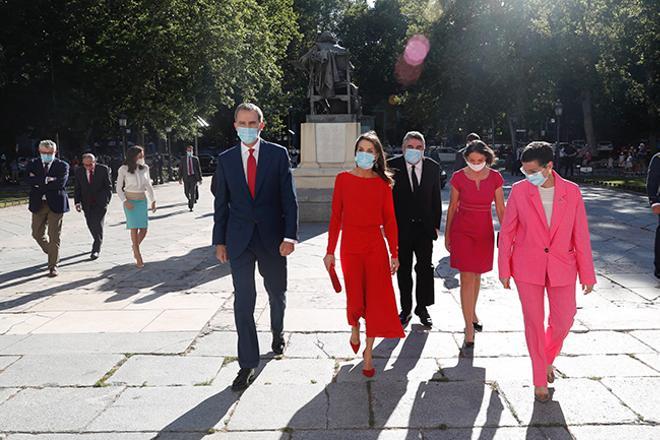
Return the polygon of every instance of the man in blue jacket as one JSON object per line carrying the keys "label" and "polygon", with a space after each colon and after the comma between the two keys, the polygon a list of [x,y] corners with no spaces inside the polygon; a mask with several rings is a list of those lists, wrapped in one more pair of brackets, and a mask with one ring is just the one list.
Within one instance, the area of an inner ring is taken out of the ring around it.
{"label": "man in blue jacket", "polygon": [[262,110],[254,104],[244,103],[236,108],[234,126],[242,143],[219,154],[215,177],[215,203],[213,243],[216,247],[216,256],[221,263],[230,263],[234,288],[234,312],[238,336],[238,353],[240,370],[232,386],[235,391],[244,390],[250,385],[259,362],[259,349],[254,314],[256,297],[255,276],[255,265],[257,263],[269,296],[271,328],[273,338],[271,347],[275,355],[283,354],[284,347],[283,322],[286,300],[287,278],[287,256],[292,253],[297,242],[298,226],[298,207],[288,153],[284,147],[261,139],[260,134],[265,125]]}
{"label": "man in blue jacket", "polygon": [[[39,157],[30,161],[26,167],[27,182],[30,186],[29,209],[32,214],[32,235],[48,258],[49,277],[54,277],[58,275],[57,265],[59,261],[59,253],[63,214],[69,211],[68,196],[66,190],[66,186],[69,174],[69,164],[55,157],[57,147],[54,141],[44,140],[39,143]],[[46,238],[46,227],[49,235]]]}

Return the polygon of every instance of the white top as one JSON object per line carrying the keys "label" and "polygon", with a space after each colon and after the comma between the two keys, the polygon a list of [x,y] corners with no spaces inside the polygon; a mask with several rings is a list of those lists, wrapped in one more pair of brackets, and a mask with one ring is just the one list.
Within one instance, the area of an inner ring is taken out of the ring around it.
{"label": "white top", "polygon": [[412,190],[413,187],[412,178],[412,173],[413,169],[416,174],[418,182],[418,184],[421,184],[422,173],[423,163],[423,159],[422,159],[414,165],[412,165],[406,161],[406,164],[408,173],[409,181]]}
{"label": "white top", "polygon": [[542,203],[545,213],[548,226],[550,226],[552,217],[554,196],[555,188],[553,187],[549,188],[545,188],[539,185],[539,190]]}
{"label": "white top", "polygon": [[149,168],[146,164],[141,171],[138,167],[133,174],[129,172],[127,165],[122,165],[118,171],[116,186],[117,195],[122,202],[126,200],[125,192],[138,193],[146,193],[150,201],[155,202],[154,193],[149,172]]}
{"label": "white top", "polygon": [[[249,154],[250,147],[241,142],[242,163],[243,162],[244,173],[247,181],[247,163],[250,153]],[[260,143],[260,138],[258,138],[256,144],[251,148],[255,149],[253,154],[255,159],[258,166],[258,159]]]}

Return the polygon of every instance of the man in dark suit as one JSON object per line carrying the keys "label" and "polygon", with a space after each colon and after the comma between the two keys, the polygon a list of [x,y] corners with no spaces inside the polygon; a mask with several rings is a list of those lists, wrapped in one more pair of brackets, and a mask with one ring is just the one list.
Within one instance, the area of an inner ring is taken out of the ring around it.
{"label": "man in dark suit", "polygon": [[223,263],[230,262],[234,287],[234,312],[238,336],[238,354],[240,370],[231,388],[236,391],[245,390],[254,379],[254,370],[259,364],[259,348],[254,317],[256,294],[254,270],[257,263],[269,296],[271,329],[273,337],[271,347],[275,355],[282,355],[284,349],[283,322],[286,300],[287,278],[287,256],[294,251],[298,230],[298,208],[288,153],[284,147],[260,139],[260,133],[264,126],[263,112],[255,104],[243,103],[236,108],[234,125],[241,140],[240,144],[221,153],[218,158],[215,177],[215,204],[213,238],[218,260]]}
{"label": "man in dark suit", "polygon": [[[69,166],[66,162],[59,160],[55,156],[57,146],[52,140],[42,140],[39,145],[39,157],[29,162],[26,167],[27,182],[30,186],[29,209],[32,214],[32,235],[48,258],[49,277],[54,277],[58,275],[57,265],[59,261],[60,238],[62,225],[63,214],[69,211],[68,197],[66,187],[69,175]],[[46,235],[46,226],[48,231],[48,239]]]}
{"label": "man in dark suit", "polygon": [[656,153],[652,158],[649,165],[646,185],[650,204],[654,214],[658,215],[658,225],[656,229],[655,242],[654,275],[660,279],[660,193],[660,153]]}
{"label": "man in dark suit", "polygon": [[87,153],[82,156],[82,167],[78,167],[75,171],[75,189],[74,193],[75,207],[78,212],[84,211],[87,226],[93,238],[93,242],[90,259],[94,260],[98,258],[103,240],[103,234],[104,220],[112,194],[111,170],[106,166],[101,164],[97,164],[95,156],[91,153]]}
{"label": "man in dark suit", "polygon": [[406,134],[403,140],[403,155],[390,159],[388,164],[394,173],[395,184],[393,190],[393,195],[399,235],[399,252],[400,266],[397,276],[400,294],[401,308],[400,319],[403,326],[408,324],[412,316],[412,294],[413,284],[412,273],[413,253],[416,259],[415,271],[416,275],[416,284],[415,295],[416,301],[415,314],[419,317],[422,324],[428,327],[432,327],[432,320],[426,308],[434,303],[434,281],[432,257],[433,241],[438,238],[442,213],[440,179],[440,166],[434,160],[424,156],[425,140],[421,133],[413,131]]}
{"label": "man in dark suit", "polygon": [[480,140],[480,136],[473,132],[467,135],[466,140],[465,146],[456,152],[455,159],[453,167],[453,171],[456,171],[465,167],[466,166],[466,162],[464,157],[464,153],[465,149],[470,142],[474,140]]}
{"label": "man in dark suit", "polygon": [[193,146],[189,145],[186,149],[186,157],[180,161],[178,173],[179,175],[179,184],[184,184],[184,191],[188,201],[189,210],[192,211],[195,203],[196,203],[199,197],[198,185],[202,183],[202,173],[199,158],[193,155]]}

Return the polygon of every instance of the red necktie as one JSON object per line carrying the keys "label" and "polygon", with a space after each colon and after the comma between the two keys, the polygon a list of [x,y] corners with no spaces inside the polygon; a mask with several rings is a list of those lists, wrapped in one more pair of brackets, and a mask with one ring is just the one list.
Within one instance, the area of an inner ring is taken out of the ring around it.
{"label": "red necktie", "polygon": [[93,169],[90,169],[89,180],[89,185],[92,185],[93,183]]}
{"label": "red necktie", "polygon": [[253,199],[255,198],[256,180],[257,164],[256,159],[254,156],[254,149],[250,147],[249,152],[249,156],[247,162],[247,174],[248,186]]}
{"label": "red necktie", "polygon": [[193,174],[192,165],[192,160],[190,156],[188,156],[188,174],[189,176]]}

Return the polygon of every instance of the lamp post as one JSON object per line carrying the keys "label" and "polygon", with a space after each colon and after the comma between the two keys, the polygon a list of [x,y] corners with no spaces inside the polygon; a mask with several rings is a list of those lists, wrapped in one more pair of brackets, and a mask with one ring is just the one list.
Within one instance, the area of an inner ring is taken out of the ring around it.
{"label": "lamp post", "polygon": [[563,111],[563,106],[560,100],[558,99],[555,104],[555,109],[554,107],[555,114],[557,118],[556,125],[556,139],[557,149],[559,148],[560,138],[560,121]]}
{"label": "lamp post", "polygon": [[172,169],[172,159],[170,141],[170,135],[172,130],[172,126],[166,126],[165,129],[166,133],[168,160],[168,180],[171,181],[173,180]]}
{"label": "lamp post", "polygon": [[126,116],[122,114],[119,118],[118,121],[122,134],[122,146],[123,156],[125,159],[126,155],[126,134],[127,120]]}

